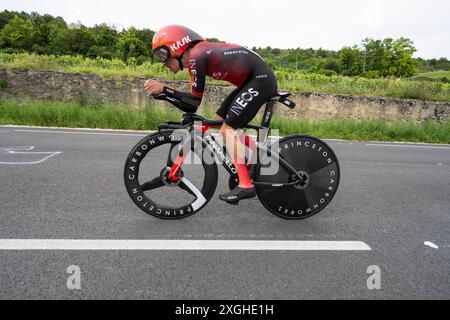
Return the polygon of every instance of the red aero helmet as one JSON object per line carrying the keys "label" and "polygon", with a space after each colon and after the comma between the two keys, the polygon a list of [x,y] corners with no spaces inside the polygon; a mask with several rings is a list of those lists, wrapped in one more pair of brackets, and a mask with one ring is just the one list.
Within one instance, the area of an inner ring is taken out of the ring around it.
{"label": "red aero helmet", "polygon": [[152,43],[152,47],[154,55],[156,59],[162,62],[166,62],[170,58],[176,58],[181,57],[185,50],[191,45],[206,40],[198,34],[192,30],[186,27],[179,25],[171,25],[165,27],[161,29],[154,35]]}

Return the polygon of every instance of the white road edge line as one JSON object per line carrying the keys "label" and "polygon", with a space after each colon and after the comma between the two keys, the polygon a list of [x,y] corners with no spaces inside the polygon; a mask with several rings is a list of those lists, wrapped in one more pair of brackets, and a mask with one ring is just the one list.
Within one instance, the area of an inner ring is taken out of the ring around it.
{"label": "white road edge line", "polygon": [[137,251],[235,251],[370,251],[372,250],[366,243],[359,241],[257,241],[235,240],[80,240],[68,239],[64,240],[50,239],[0,239],[0,251],[9,250],[37,250],[90,251],[114,251],[118,250]]}
{"label": "white road edge line", "polygon": [[93,135],[101,135],[122,136],[134,136],[145,137],[146,135],[147,134],[142,134],[122,133],[111,133],[91,132],[85,132],[65,131],[61,131],[57,130],[53,131],[49,130],[22,130],[16,129],[13,131],[18,132],[22,132],[43,133],[51,133],[68,134],[72,134]]}
{"label": "white road edge line", "polygon": [[[71,134],[92,135],[100,135],[121,136],[131,136],[144,137],[150,134],[158,132],[159,131],[150,131],[146,134],[121,133],[97,132],[79,132],[73,131],[45,130],[36,130],[14,129],[15,132],[22,132],[43,133],[48,133],[67,134]],[[268,138],[278,140],[282,138],[281,136],[271,136]],[[212,135],[216,137],[220,137],[220,134],[213,133]],[[256,136],[252,135],[249,136],[256,139]]]}
{"label": "white road edge line", "polygon": [[391,147],[410,148],[422,148],[441,149],[445,149],[450,150],[450,147],[429,146],[411,145],[397,145],[379,144],[365,144],[366,146],[383,147]]}
{"label": "white road edge line", "polygon": [[[104,132],[106,133],[98,132],[92,132],[96,130],[103,131],[127,131],[127,130],[111,129],[102,129],[98,128],[94,129],[86,128],[70,128],[76,130],[84,130],[82,131],[70,131],[60,131],[63,127],[46,127],[26,126],[4,125],[5,126],[0,126],[0,128],[12,129],[17,132],[30,132],[55,133],[78,134],[85,134],[108,135],[120,135],[141,136],[145,136],[149,134],[157,132],[150,130],[144,133],[140,134],[135,130],[128,130],[130,133],[122,133]],[[398,141],[400,142],[386,142],[386,144],[376,144],[381,141],[364,141],[367,143],[366,146],[391,146],[395,147],[400,145],[389,145],[395,143],[401,143],[410,144],[412,143]],[[353,143],[365,143],[362,141],[355,141],[339,139],[322,139],[325,141],[335,142],[339,144],[350,142]],[[441,144],[444,146],[439,146],[436,148],[450,148],[450,144]],[[272,138],[278,139],[283,138],[283,136],[269,136]],[[405,147],[422,147],[419,145],[410,145],[412,146],[405,145]],[[31,128],[29,129],[13,129],[15,128]],[[42,130],[38,128],[48,129],[50,130]],[[434,145],[432,144],[424,144],[425,146],[428,145]],[[256,137],[255,135],[249,135],[252,137]],[[32,129],[36,127],[36,130]],[[442,145],[440,144],[434,144],[437,145]]]}

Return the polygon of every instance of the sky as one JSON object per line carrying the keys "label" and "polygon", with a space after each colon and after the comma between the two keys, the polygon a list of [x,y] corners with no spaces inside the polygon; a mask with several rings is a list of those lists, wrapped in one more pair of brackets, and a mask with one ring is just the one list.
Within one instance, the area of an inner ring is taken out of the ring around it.
{"label": "sky", "polygon": [[0,11],[6,10],[45,13],[64,18],[69,23],[80,22],[87,26],[103,23],[113,25],[119,30],[133,26],[139,28],[148,28],[155,31],[164,26],[172,24],[179,24],[187,26],[203,36],[250,47],[295,48],[306,48],[338,50],[345,46],[360,45],[362,40],[368,37],[375,39],[407,37],[413,41],[417,50],[415,56],[427,59],[445,57],[450,59],[450,0],[444,0],[317,0],[313,1],[277,0],[190,0],[148,1],[130,0],[125,1],[105,0],[42,0],[38,1],[22,0],[1,0]]}

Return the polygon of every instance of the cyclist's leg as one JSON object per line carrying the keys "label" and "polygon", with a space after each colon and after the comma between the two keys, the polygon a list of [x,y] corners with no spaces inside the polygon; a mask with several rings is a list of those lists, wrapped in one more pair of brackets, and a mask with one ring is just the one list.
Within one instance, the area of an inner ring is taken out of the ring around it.
{"label": "cyclist's leg", "polygon": [[226,116],[224,124],[221,129],[221,134],[237,169],[239,180],[239,187],[234,190],[230,193],[225,195],[221,195],[221,199],[230,202],[234,199],[238,200],[250,197],[256,193],[255,188],[250,179],[245,162],[245,149],[240,138],[239,130],[249,123],[256,115],[266,101],[275,95],[277,89],[276,80],[272,72],[265,78],[257,77],[257,75],[243,86],[234,98]]}
{"label": "cyclist's leg", "polygon": [[274,92],[271,87],[270,83],[266,86],[256,86],[254,82],[252,81],[243,87],[235,99],[229,110],[223,126],[221,129],[221,134],[226,144],[232,158],[238,168],[239,178],[240,178],[239,185],[242,188],[250,188],[254,186],[249,179],[245,161],[245,148],[239,132],[241,128],[248,124],[256,115],[265,102],[273,96]]}
{"label": "cyclist's leg", "polygon": [[230,107],[240,90],[240,88],[237,88],[231,92],[225,99],[222,103],[220,108],[216,111],[216,114],[213,119],[214,120],[216,121],[223,120],[226,118],[228,111]]}
{"label": "cyclist's leg", "polygon": [[[266,78],[260,78],[261,72],[257,72],[237,93],[232,101],[225,119],[225,123],[223,123],[229,127],[223,127],[223,136],[226,140],[225,130],[239,131],[254,119],[261,107],[272,97],[277,93],[277,84],[276,79],[271,70],[264,70],[268,73]],[[234,147],[231,151],[232,153],[234,150],[238,151],[232,154],[235,156],[234,160],[236,160],[236,156],[242,161],[242,157],[241,148]],[[243,140],[241,135],[239,135],[240,139],[236,138],[240,146]]]}

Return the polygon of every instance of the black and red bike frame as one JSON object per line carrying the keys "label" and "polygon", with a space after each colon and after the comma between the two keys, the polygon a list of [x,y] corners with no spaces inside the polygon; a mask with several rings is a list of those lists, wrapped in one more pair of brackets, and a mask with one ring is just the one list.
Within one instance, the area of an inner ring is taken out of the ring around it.
{"label": "black and red bike frame", "polygon": [[[221,163],[224,168],[237,183],[238,180],[237,169],[226,151],[226,147],[219,145],[213,135],[210,134],[208,130],[212,127],[218,127],[222,125],[224,121],[217,121],[207,120],[193,113],[187,113],[183,115],[183,121],[180,123],[170,121],[163,123],[159,126],[159,131],[164,130],[188,130],[195,135],[199,136],[202,141],[209,147],[216,157],[220,159]],[[244,145],[252,150],[252,152],[257,151],[257,156],[266,155],[276,161],[292,174],[298,176],[298,181],[289,183],[284,182],[276,183],[268,183],[252,181],[258,187],[263,187],[280,188],[297,184],[303,180],[302,175],[294,168],[275,152],[273,152],[267,146],[269,135],[269,128],[273,113],[274,106],[277,101],[275,98],[267,102],[265,111],[263,115],[262,126],[248,125],[244,128],[257,130],[257,140],[256,142],[249,136],[244,133],[240,135],[241,140]],[[172,161],[171,157],[174,146],[173,144],[169,154],[168,167],[170,167],[169,180],[176,183],[180,178],[179,173],[185,159],[184,152],[186,145],[180,146],[176,158]],[[251,164],[249,172],[252,177],[256,164]],[[256,163],[260,165],[260,157]],[[191,143],[187,141],[184,143]]]}

